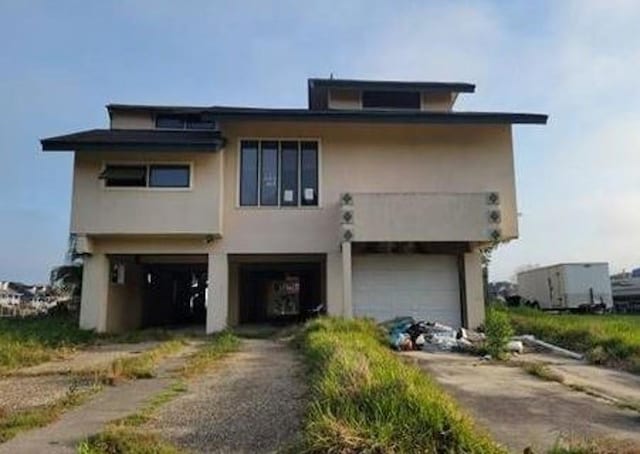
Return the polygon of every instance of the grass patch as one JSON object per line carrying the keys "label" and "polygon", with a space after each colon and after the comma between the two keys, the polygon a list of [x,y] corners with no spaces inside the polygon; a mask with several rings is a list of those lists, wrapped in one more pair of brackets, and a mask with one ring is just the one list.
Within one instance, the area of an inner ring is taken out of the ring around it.
{"label": "grass patch", "polygon": [[0,318],[0,374],[16,368],[34,365],[50,360],[70,350],[79,345],[85,345],[94,341],[97,337],[93,332],[79,329],[75,319],[65,316],[50,316],[19,319]]}
{"label": "grass patch", "polygon": [[548,451],[548,454],[638,454],[637,444],[633,441],[621,440],[606,437],[595,439],[575,438],[561,439],[556,442],[553,448]]}
{"label": "grass patch", "polygon": [[31,409],[3,415],[0,413],[0,443],[3,443],[14,437],[21,432],[36,428],[43,427],[53,422],[59,418],[62,413],[85,402],[88,397],[98,391],[99,387],[95,386],[89,389],[80,391],[75,387],[72,386],[63,398],[51,404]]}
{"label": "grass patch", "polygon": [[361,320],[346,320],[334,318],[321,318],[309,322],[296,338],[309,366],[311,389],[311,402],[306,415],[302,440],[296,452],[394,452],[399,453],[430,452],[503,453],[503,449],[475,427],[472,421],[436,383],[417,368],[404,363],[384,345],[384,336],[372,322]]}
{"label": "grass patch", "polygon": [[136,431],[125,427],[109,429],[79,444],[77,450],[78,454],[170,454],[176,454],[184,452],[173,445],[164,441],[155,435]]}
{"label": "grass patch", "polygon": [[187,343],[185,339],[178,339],[164,342],[156,347],[132,357],[119,358],[111,362],[108,368],[87,370],[77,375],[93,377],[95,380],[105,384],[113,385],[122,380],[131,379],[147,379],[155,376],[157,366],[160,361],[168,356],[179,352]]}
{"label": "grass patch", "polygon": [[534,376],[547,381],[551,381],[560,383],[564,383],[565,379],[563,375],[553,370],[546,365],[542,363],[536,362],[525,362],[520,365],[527,373]]}
{"label": "grass patch", "polygon": [[225,355],[238,349],[240,345],[240,340],[236,335],[229,331],[225,331],[216,335],[195,353],[188,358],[182,370],[182,377],[189,378],[204,372],[220,358]]}
{"label": "grass patch", "polygon": [[551,314],[536,310],[524,308],[514,308],[507,311],[513,327],[520,334],[532,334],[545,341],[559,345],[568,349],[584,353],[591,363],[624,369],[636,373],[640,373],[640,316],[634,315],[613,315]]}

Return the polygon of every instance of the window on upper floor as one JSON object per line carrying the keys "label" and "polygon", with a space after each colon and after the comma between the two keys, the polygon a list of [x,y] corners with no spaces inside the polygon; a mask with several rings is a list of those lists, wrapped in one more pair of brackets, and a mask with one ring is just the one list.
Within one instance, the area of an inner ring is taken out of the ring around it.
{"label": "window on upper floor", "polygon": [[421,96],[420,92],[404,91],[362,91],[362,108],[377,108],[402,109],[419,110],[421,107]]}
{"label": "window on upper floor", "polygon": [[155,188],[189,188],[191,184],[191,169],[190,165],[184,164],[177,164],[123,165],[112,165],[108,164],[98,178],[105,180],[105,187],[142,188],[146,187]]}
{"label": "window on upper floor", "polygon": [[319,181],[318,168],[319,159],[318,152],[318,143],[314,141],[305,141],[243,140],[240,147],[240,177],[239,188],[240,194],[239,201],[241,206],[293,206],[317,206]]}
{"label": "window on upper floor", "polygon": [[157,129],[214,129],[217,127],[214,120],[206,118],[200,114],[157,114],[155,117],[155,124]]}

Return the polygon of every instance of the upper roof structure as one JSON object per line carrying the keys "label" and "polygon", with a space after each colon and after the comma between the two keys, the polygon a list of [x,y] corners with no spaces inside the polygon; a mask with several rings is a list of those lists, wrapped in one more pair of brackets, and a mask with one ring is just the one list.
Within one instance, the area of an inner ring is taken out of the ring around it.
{"label": "upper roof structure", "polygon": [[[214,122],[216,126],[218,120],[247,121],[255,120],[266,121],[312,121],[335,122],[439,124],[546,124],[548,115],[533,113],[456,111],[449,109],[434,110],[418,109],[395,109],[371,107],[357,109],[352,106],[336,109],[328,108],[328,95],[331,90],[349,90],[362,93],[372,91],[386,93],[393,97],[393,93],[431,93],[452,100],[460,93],[473,93],[476,85],[462,82],[435,82],[334,79],[321,79],[313,78],[308,80],[308,108],[273,108],[218,106],[180,106],[125,104],[110,104],[106,106],[110,117],[124,113],[146,113],[156,117],[161,114],[178,115],[198,115],[202,121]],[[172,150],[180,147],[205,151],[215,151],[224,146],[225,140],[221,131],[214,129],[205,130],[193,129],[176,130],[155,128],[157,129],[94,129],[40,140],[44,151],[69,150],[109,150],[129,148]]]}
{"label": "upper roof structure", "polygon": [[316,110],[328,109],[327,102],[328,92],[330,90],[382,91],[387,92],[406,92],[410,91],[421,92],[440,92],[457,94],[460,93],[473,93],[476,85],[462,82],[436,82],[414,81],[370,80],[344,79],[330,79],[312,78],[308,80],[308,103],[309,109]]}
{"label": "upper roof structure", "polygon": [[219,131],[199,130],[160,130],[148,129],[144,130],[126,129],[93,129],[75,133],[43,139],[41,143],[43,151],[92,150],[111,150],[115,148],[139,148],[143,149],[152,146],[154,151],[160,149],[169,151],[184,146],[205,151],[216,151],[224,145],[224,140]]}

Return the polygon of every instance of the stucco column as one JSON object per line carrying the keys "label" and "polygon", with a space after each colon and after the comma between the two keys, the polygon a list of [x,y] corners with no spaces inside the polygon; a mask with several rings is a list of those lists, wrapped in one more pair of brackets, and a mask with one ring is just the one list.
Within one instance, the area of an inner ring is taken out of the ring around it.
{"label": "stucco column", "polygon": [[351,242],[343,242],[341,246],[342,248],[342,257],[343,279],[343,313],[344,317],[349,318],[353,317],[352,294],[352,265]]}
{"label": "stucco column", "polygon": [[482,273],[481,258],[479,251],[475,251],[464,254],[464,263],[465,277],[464,281],[465,287],[467,319],[469,328],[475,328],[484,322],[485,310]]}
{"label": "stucco column", "polygon": [[227,254],[223,253],[210,253],[208,256],[208,281],[207,304],[207,315],[206,330],[207,334],[224,330],[228,325],[228,265]]}
{"label": "stucco column", "polygon": [[327,311],[328,315],[337,316],[341,316],[344,314],[343,295],[343,278],[342,255],[340,251],[337,250],[334,252],[327,254],[326,263],[326,297]]}
{"label": "stucco column", "polygon": [[107,327],[107,309],[109,286],[109,260],[105,254],[94,254],[84,258],[80,310],[80,328],[85,329],[92,329],[98,332],[105,332]]}

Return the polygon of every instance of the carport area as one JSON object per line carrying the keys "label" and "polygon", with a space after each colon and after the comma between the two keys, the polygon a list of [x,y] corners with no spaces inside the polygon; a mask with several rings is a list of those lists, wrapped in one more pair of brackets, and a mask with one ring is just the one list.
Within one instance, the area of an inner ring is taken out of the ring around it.
{"label": "carport area", "polygon": [[204,327],[206,322],[207,289],[208,279],[208,264],[207,255],[109,255],[109,282],[106,319],[108,332],[121,332],[139,328],[158,327],[166,327],[181,328],[191,326]]}
{"label": "carport area", "polygon": [[324,254],[284,255],[229,255],[229,323],[233,326],[247,324],[258,324],[271,323],[280,324],[300,322],[326,310],[326,280],[325,276],[326,258]]}

